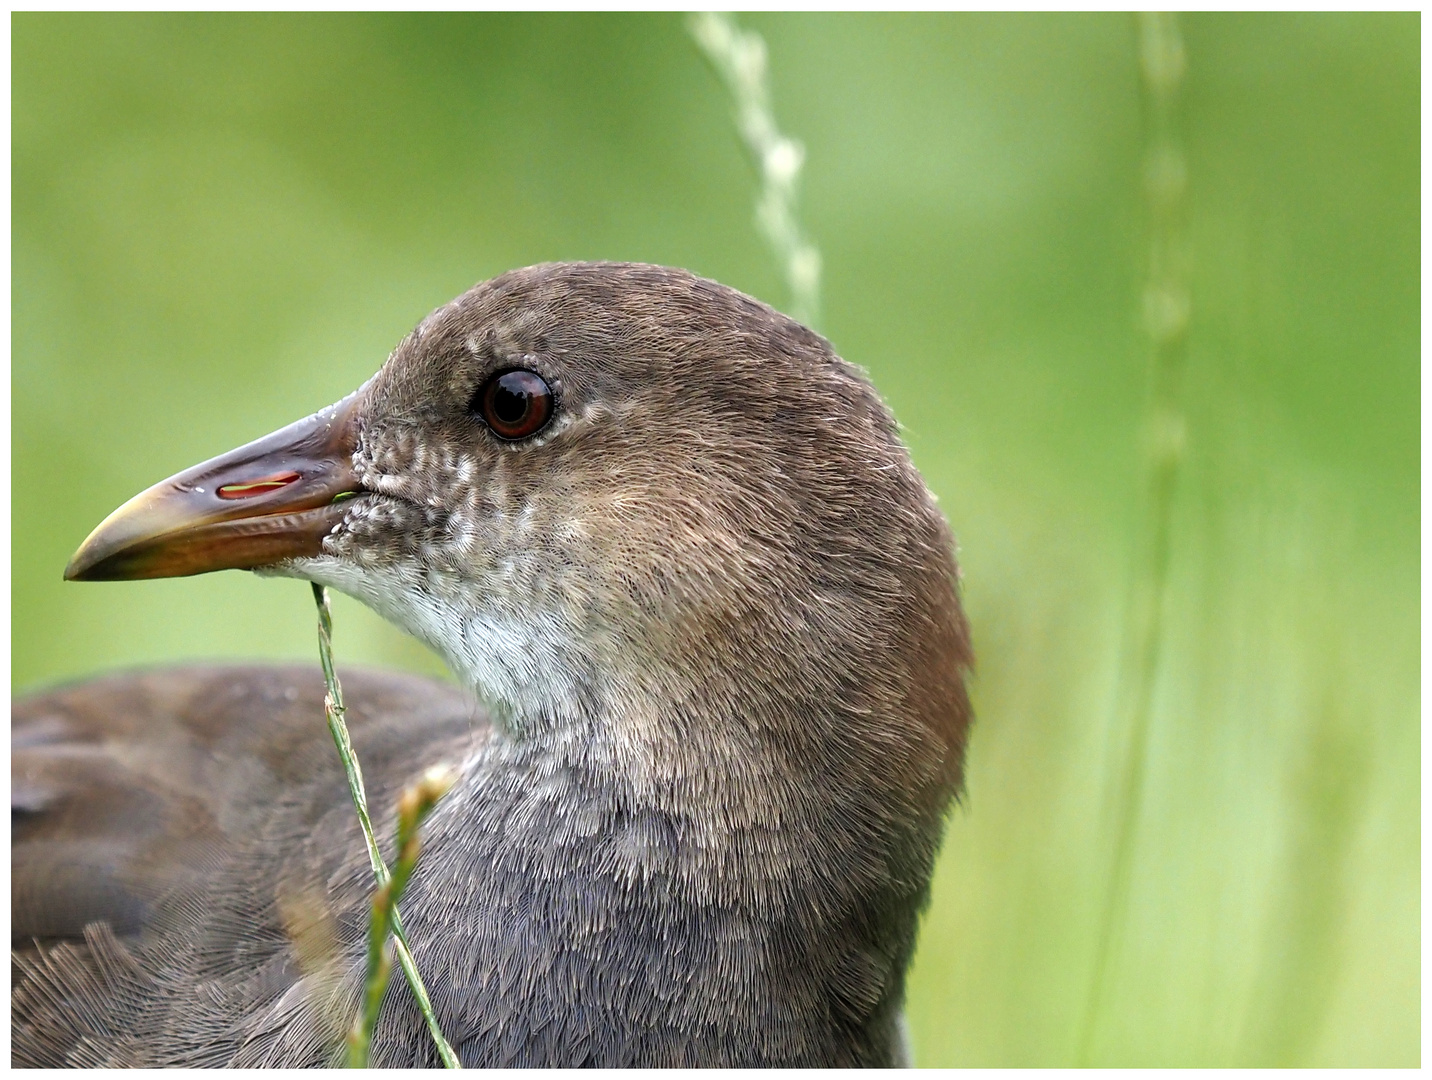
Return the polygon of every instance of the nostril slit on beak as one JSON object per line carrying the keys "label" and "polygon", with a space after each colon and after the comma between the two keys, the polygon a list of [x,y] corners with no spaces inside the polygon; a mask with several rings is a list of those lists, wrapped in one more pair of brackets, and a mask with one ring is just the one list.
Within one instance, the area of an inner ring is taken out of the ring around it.
{"label": "nostril slit on beak", "polygon": [[300,479],[300,473],[289,471],[247,482],[230,484],[219,487],[216,492],[220,499],[238,499],[256,496],[284,487]]}

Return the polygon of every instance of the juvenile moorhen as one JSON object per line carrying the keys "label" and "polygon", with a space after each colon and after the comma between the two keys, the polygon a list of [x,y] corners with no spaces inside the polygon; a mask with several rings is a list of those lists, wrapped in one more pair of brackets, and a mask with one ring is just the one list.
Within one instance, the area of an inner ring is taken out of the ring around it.
{"label": "juvenile moorhen", "polygon": [[[602,263],[537,265],[486,281],[426,318],[366,385],[331,408],[160,483],[119,508],[84,542],[65,572],[73,580],[151,578],[236,568],[321,582],[357,598],[438,650],[471,693],[408,676],[344,672],[351,725],[377,818],[388,820],[398,792],[431,765],[451,762],[460,778],[424,828],[424,855],[402,905],[409,939],[444,1030],[466,1065],[886,1066],[903,1060],[903,985],[947,810],[962,781],[971,655],[949,531],[870,382],[815,333],[737,291],[668,267]],[[318,667],[192,667],[100,679],[24,700],[14,707],[12,884],[14,1065],[321,1065],[335,1062],[360,992],[371,873],[324,722]],[[374,1040],[375,1065],[436,1065],[437,1057],[405,983],[393,980]]]}

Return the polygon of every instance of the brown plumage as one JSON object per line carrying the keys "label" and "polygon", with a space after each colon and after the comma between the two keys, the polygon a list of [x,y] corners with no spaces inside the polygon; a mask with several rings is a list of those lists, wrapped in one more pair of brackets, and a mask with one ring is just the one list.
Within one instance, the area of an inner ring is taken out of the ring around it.
{"label": "brown plumage", "polygon": [[[366,386],[334,408],[158,485],[107,519],[71,562],[70,577],[145,577],[239,567],[319,581],[350,593],[438,649],[472,694],[400,676],[346,674],[357,745],[376,807],[432,763],[452,762],[461,778],[425,828],[425,854],[403,906],[410,939],[447,1034],[467,1065],[855,1065],[898,1061],[904,978],[946,811],[960,783],[969,706],[963,681],[971,659],[948,530],[869,382],[817,335],[742,294],[679,270],[629,264],[556,264],[515,271],[480,285],[424,320]],[[37,697],[16,706],[13,902],[18,979],[13,1008],[15,1064],[324,1064],[357,1001],[369,872],[325,727],[317,670],[200,668],[117,677]],[[378,1064],[436,1062],[405,985],[393,986],[374,1043]]]}

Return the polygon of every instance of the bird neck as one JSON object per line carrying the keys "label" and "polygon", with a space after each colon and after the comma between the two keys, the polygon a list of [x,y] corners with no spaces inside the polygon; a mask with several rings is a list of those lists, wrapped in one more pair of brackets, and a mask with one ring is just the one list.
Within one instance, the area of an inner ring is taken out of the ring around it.
{"label": "bird neck", "polygon": [[[926,894],[936,823],[909,819],[894,829],[874,798],[862,801],[792,764],[794,751],[743,727],[743,737],[681,743],[652,738],[647,716],[627,713],[582,730],[567,727],[517,733],[497,731],[462,766],[462,779],[431,819],[430,858],[420,866],[404,911],[420,965],[441,985],[495,989],[451,999],[444,1027],[473,1034],[472,1057],[482,1060],[494,1008],[513,1026],[557,1018],[533,1040],[557,1042],[553,1060],[573,1060],[566,1048],[592,1036],[627,1046],[639,1060],[642,1042],[690,1044],[696,1061],[751,1061],[751,1047],[766,1064],[889,1064],[894,1060],[899,1012],[918,910]],[[680,731],[695,726],[678,715],[668,719]]]}
{"label": "bird neck", "polygon": [[[966,710],[950,643],[937,630],[902,642],[880,618],[828,620],[834,630],[773,608],[743,617],[682,623],[683,637],[617,636],[613,620],[557,611],[505,610],[501,594],[470,589],[427,603],[434,580],[412,583],[402,604],[390,584],[365,599],[441,651],[492,712],[493,730],[461,766],[462,778],[425,827],[426,856],[404,902],[410,937],[438,985],[497,988],[452,1000],[454,1031],[502,1031],[475,1011],[502,1008],[507,1026],[556,1016],[561,1022],[535,1039],[579,1043],[594,1031],[634,1046],[646,1038],[680,1041],[705,1063],[750,1060],[749,1047],[769,1047],[768,1064],[889,1064],[919,910],[926,897],[944,811],[959,780],[959,736]],[[627,985],[633,972],[642,972],[639,990],[615,995],[605,988]],[[934,672],[936,694],[911,689]],[[707,1018],[699,1035],[691,1036],[691,1017]]]}

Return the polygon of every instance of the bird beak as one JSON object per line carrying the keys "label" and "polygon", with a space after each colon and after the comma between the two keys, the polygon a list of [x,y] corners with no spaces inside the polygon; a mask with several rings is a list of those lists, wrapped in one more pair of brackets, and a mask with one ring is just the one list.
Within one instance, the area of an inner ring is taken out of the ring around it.
{"label": "bird beak", "polygon": [[184,576],[225,569],[255,569],[290,558],[322,554],[322,542],[349,509],[342,501],[364,491],[353,469],[352,457],[357,441],[357,395],[251,443],[183,471],[132,498],[103,521],[72,556],[63,576],[68,580],[119,580]]}

